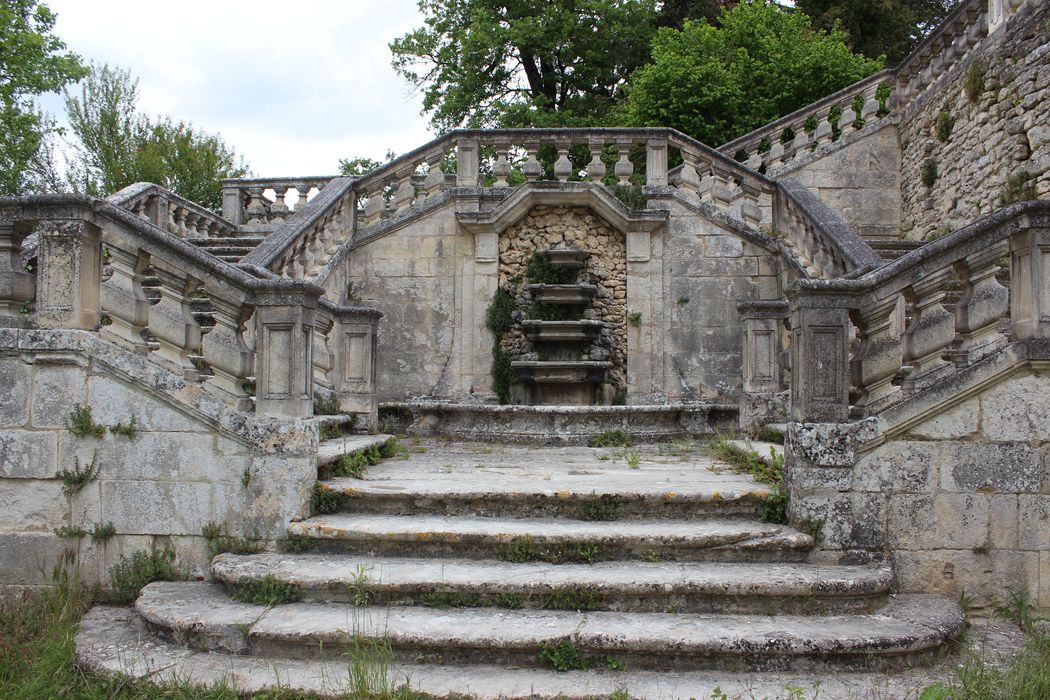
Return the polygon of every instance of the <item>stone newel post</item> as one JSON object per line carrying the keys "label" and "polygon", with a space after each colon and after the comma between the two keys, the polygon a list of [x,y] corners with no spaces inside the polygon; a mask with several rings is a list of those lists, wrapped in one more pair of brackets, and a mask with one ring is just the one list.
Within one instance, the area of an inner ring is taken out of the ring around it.
{"label": "stone newel post", "polygon": [[343,412],[367,415],[367,423],[374,426],[378,418],[378,395],[375,378],[375,368],[376,330],[382,314],[376,310],[347,307],[340,307],[335,314],[335,322],[332,332],[333,363],[334,367],[332,374],[333,388],[340,401],[340,407]]}
{"label": "stone newel post", "polygon": [[844,422],[848,420],[850,383],[848,346],[850,323],[848,305],[843,295],[810,290],[797,290],[789,293],[791,309],[792,359],[792,388],[791,417],[794,421],[817,422]]}
{"label": "stone newel post", "polygon": [[63,220],[41,220],[36,227],[40,237],[38,257],[39,271],[35,320],[41,327],[75,329],[95,329],[99,323],[102,250],[100,229],[84,221],[67,219]]}
{"label": "stone newel post", "polygon": [[1027,216],[1021,226],[1022,230],[1014,235],[1011,240],[1012,273],[1011,314],[1014,335],[1020,339],[1035,338],[1050,338],[1050,227],[1032,221]]}
{"label": "stone newel post", "polygon": [[309,283],[286,280],[267,280],[255,291],[254,298],[256,306],[256,411],[261,414],[306,417],[313,413],[312,350],[314,315],[323,289]]}

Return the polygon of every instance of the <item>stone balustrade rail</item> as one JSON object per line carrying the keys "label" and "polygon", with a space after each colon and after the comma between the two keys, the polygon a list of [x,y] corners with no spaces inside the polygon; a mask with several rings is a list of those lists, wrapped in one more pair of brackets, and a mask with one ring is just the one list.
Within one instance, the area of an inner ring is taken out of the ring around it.
{"label": "stone balustrade rail", "polygon": [[[99,330],[102,338],[143,355],[244,411],[253,408],[263,415],[312,416],[314,379],[317,374],[347,407],[375,404],[373,357],[374,329],[381,315],[377,310],[342,306],[319,300],[325,290],[307,281],[280,278],[267,271],[228,264],[161,228],[140,215],[106,201],[78,195],[45,195],[19,198],[0,198],[0,325]],[[33,232],[40,236],[35,270],[24,270],[19,256],[23,240]],[[203,304],[215,323],[203,328],[198,315]],[[315,353],[315,342],[324,347]]]}
{"label": "stone balustrade rail", "polygon": [[[854,279],[799,279],[788,291],[791,313],[792,416],[794,420],[837,422],[872,415],[995,354],[1013,340],[1050,339],[1050,301],[1045,292],[1050,276],[1050,201],[1034,200],[1005,208]],[[1008,254],[1009,288],[1000,280],[1000,271]]]}
{"label": "stone balustrade rail", "polygon": [[336,176],[307,176],[302,177],[268,178],[231,178],[222,180],[222,211],[224,218],[241,225],[264,227],[286,220],[290,214],[300,210]]}
{"label": "stone balustrade rail", "polygon": [[228,220],[202,206],[176,194],[165,188],[155,184],[143,182],[130,185],[106,198],[112,204],[127,210],[151,223],[159,228],[180,238],[202,239],[228,237],[236,234],[236,226]]}

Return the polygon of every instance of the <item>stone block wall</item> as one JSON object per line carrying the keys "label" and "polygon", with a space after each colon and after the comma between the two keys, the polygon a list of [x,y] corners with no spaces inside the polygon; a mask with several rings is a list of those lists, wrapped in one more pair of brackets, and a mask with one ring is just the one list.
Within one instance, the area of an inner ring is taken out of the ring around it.
{"label": "stone block wall", "polygon": [[819,558],[849,562],[891,556],[902,592],[939,592],[954,596],[964,595],[979,606],[1006,604],[1016,592],[1024,590],[1037,605],[1050,605],[1050,410],[1044,400],[1050,391],[1050,374],[1028,370],[1000,382],[872,448],[865,450],[864,443],[878,442],[878,427],[874,419],[847,427],[816,424],[792,424],[790,440],[789,479],[792,490],[792,519],[823,521]]}
{"label": "stone block wall", "polygon": [[[989,37],[963,61],[957,62],[937,83],[906,107],[900,121],[901,161],[901,225],[906,239],[927,240],[961,227],[1001,207],[1001,197],[1014,177],[1015,191],[1029,188],[1027,196],[1050,196],[1050,1],[1028,0],[1010,20]],[[967,94],[967,80],[976,80],[973,71],[982,74],[983,89]],[[953,122],[945,141],[938,136],[938,119]],[[923,183],[924,168],[937,174],[931,186]],[[1024,172],[1030,176],[1028,183],[1019,182]]]}
{"label": "stone block wall", "polygon": [[[289,518],[305,516],[315,472],[316,430],[303,421],[266,419],[234,411],[193,385],[141,358],[80,331],[35,331],[7,329],[0,331],[0,382],[7,394],[0,406],[0,591],[48,583],[52,567],[67,549],[79,552],[82,575],[89,581],[105,581],[109,567],[123,555],[151,548],[172,548],[179,563],[198,575],[205,574],[211,556],[201,530],[208,522],[224,525],[229,534],[271,540],[282,534]],[[137,434],[130,438],[108,430],[101,436],[76,437],[68,428],[68,418],[75,407],[89,407],[94,423],[108,427],[135,419]],[[82,470],[94,462],[98,476],[71,494],[57,474],[79,464]],[[55,535],[58,528],[91,530],[112,522],[117,535],[105,541]]]}

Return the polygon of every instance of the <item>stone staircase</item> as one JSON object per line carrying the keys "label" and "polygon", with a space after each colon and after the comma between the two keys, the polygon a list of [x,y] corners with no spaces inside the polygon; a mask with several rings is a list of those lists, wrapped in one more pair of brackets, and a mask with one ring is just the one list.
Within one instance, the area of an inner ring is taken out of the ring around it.
{"label": "stone staircase", "polygon": [[266,235],[243,235],[214,238],[186,239],[199,248],[208,252],[222,260],[234,264],[239,262],[266,239]]}
{"label": "stone staircase", "polygon": [[[963,613],[953,601],[936,595],[892,595],[893,573],[888,567],[811,564],[804,562],[813,538],[787,526],[761,522],[758,515],[769,489],[710,460],[696,442],[619,448],[558,447],[552,448],[418,441],[409,454],[369,468],[363,479],[344,477],[323,482],[341,503],[340,510],[293,523],[288,533],[295,552],[216,556],[211,568],[214,582],[166,582],[147,585],[132,612],[119,608],[96,608],[85,620],[78,643],[79,658],[91,669],[165,678],[168,673],[204,683],[224,677],[246,691],[279,685],[330,694],[355,689],[355,665],[372,664],[392,685],[405,684],[440,697],[454,691],[484,697],[592,697],[626,689],[632,697],[708,697],[713,688],[775,686],[793,677],[906,668],[929,660],[963,629]],[[270,607],[235,601],[229,593],[252,582],[294,586],[298,601]],[[340,451],[327,444],[321,451],[329,460]]]}

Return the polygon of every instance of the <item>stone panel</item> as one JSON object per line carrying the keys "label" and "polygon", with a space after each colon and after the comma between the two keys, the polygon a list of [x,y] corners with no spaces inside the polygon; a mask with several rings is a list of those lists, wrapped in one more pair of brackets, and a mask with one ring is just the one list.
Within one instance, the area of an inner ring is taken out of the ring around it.
{"label": "stone panel", "polygon": [[52,571],[62,559],[64,554],[71,546],[69,542],[56,537],[49,531],[45,533],[15,532],[0,532],[0,560],[3,564],[4,584],[15,584],[45,585],[52,583]]}
{"label": "stone panel", "polygon": [[982,434],[991,440],[1006,441],[1050,440],[1050,403],[1045,400],[1050,394],[1050,379],[1039,372],[1029,375],[1016,377],[988,389],[981,397],[982,417]]}
{"label": "stone panel", "polygon": [[92,407],[94,420],[108,426],[118,423],[127,423],[133,414],[139,431],[200,431],[207,432],[208,428],[198,420],[172,408],[158,400],[140,391],[136,391],[123,382],[111,377],[96,375],[88,378],[88,404]]}
{"label": "stone panel", "polygon": [[909,434],[916,437],[940,440],[962,438],[976,433],[979,428],[980,416],[980,401],[976,399],[970,399],[935,416],[912,428]]}
{"label": "stone panel", "polygon": [[50,531],[66,524],[66,517],[68,510],[67,500],[62,490],[62,482],[55,480],[0,479],[0,530],[15,531]]}
{"label": "stone panel", "polygon": [[102,505],[103,517],[120,524],[127,534],[143,534],[170,535],[200,532],[203,525],[216,519],[212,504],[212,484],[200,482],[124,481],[103,481],[102,486]]}
{"label": "stone panel", "polygon": [[75,404],[84,404],[85,374],[84,368],[68,365],[35,364],[34,369],[33,389],[31,398],[32,406],[32,425],[37,428],[63,428],[67,417]]}
{"label": "stone panel", "polygon": [[0,387],[3,387],[4,394],[3,399],[0,403],[0,428],[15,427],[21,427],[25,425],[28,419],[29,411],[29,396],[32,375],[31,367],[18,358],[0,357]]}
{"label": "stone panel", "polygon": [[865,454],[855,467],[855,489],[863,491],[877,491],[889,493],[927,493],[937,482],[938,455],[943,450],[934,444],[917,442],[891,442]]}
{"label": "stone panel", "polygon": [[56,459],[56,433],[49,431],[0,430],[0,478],[27,478],[46,479],[53,478],[58,470]]}
{"label": "stone panel", "polygon": [[1001,444],[981,443],[948,443],[941,453],[941,488],[949,491],[970,492],[985,490],[1003,493],[1036,493],[1040,490],[1041,474],[1041,461],[1037,450],[1027,445],[1012,443]]}

